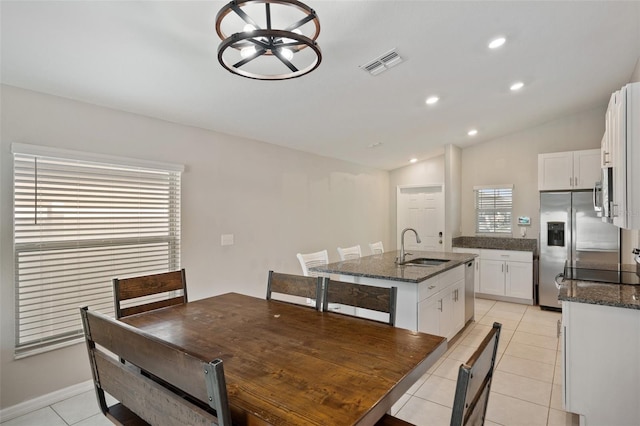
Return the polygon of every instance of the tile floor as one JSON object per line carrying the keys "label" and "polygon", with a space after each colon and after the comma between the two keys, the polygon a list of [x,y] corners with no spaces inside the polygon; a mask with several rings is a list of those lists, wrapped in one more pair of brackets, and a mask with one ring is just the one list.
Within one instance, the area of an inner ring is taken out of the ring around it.
{"label": "tile floor", "polygon": [[[499,357],[491,392],[486,424],[510,426],[529,425],[578,425],[578,417],[562,411],[561,394],[561,348],[556,333],[556,322],[561,317],[559,313],[543,311],[536,307],[480,299],[476,299],[475,323],[470,324],[457,338],[450,342],[448,351],[398,402],[392,411],[397,416],[418,425],[449,425],[457,372],[460,363],[466,361],[489,330],[495,320],[503,324],[498,352]],[[2,426],[106,426],[113,425],[100,413],[93,390],[3,423]]]}
{"label": "tile floor", "polygon": [[466,361],[489,331],[494,321],[502,323],[497,364],[490,394],[486,425],[554,425],[578,425],[578,416],[563,411],[561,398],[562,386],[561,345],[557,335],[557,322],[562,314],[548,311],[542,311],[537,307],[480,299],[476,299],[475,323],[470,324],[463,332],[450,343],[448,351],[393,407],[392,414],[417,425],[449,425],[459,363]]}

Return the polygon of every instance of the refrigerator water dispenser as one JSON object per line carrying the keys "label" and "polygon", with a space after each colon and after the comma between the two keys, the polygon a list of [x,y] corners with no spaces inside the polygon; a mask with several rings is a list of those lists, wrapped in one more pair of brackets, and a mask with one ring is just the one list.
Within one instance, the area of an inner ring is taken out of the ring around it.
{"label": "refrigerator water dispenser", "polygon": [[547,227],[547,246],[556,246],[565,247],[565,222],[548,222]]}

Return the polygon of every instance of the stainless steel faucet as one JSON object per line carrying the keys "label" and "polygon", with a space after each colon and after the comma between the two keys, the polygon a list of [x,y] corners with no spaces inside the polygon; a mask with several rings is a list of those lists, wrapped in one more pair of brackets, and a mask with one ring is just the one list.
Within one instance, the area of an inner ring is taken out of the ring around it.
{"label": "stainless steel faucet", "polygon": [[411,231],[415,234],[416,238],[416,241],[419,245],[421,242],[421,240],[417,232],[414,228],[406,228],[402,231],[401,236],[401,247],[400,256],[398,259],[398,263],[403,263],[405,260],[405,255],[406,255],[404,247],[404,236],[407,231]]}

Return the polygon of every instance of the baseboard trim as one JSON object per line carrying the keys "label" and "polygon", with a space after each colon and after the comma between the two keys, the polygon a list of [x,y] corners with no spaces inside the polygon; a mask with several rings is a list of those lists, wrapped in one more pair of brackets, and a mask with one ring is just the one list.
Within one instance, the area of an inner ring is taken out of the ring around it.
{"label": "baseboard trim", "polygon": [[28,413],[48,406],[93,389],[93,380],[84,382],[61,389],[45,395],[40,396],[30,400],[0,410],[0,422],[5,422]]}

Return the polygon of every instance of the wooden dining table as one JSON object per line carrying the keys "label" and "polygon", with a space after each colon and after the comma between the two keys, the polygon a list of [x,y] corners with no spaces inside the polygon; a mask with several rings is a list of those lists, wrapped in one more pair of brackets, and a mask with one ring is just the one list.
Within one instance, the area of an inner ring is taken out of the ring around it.
{"label": "wooden dining table", "polygon": [[383,416],[391,407],[446,351],[447,343],[445,338],[395,327],[369,320],[328,312],[320,312],[308,307],[232,293],[217,296],[122,318],[123,322],[143,330],[203,359],[222,359],[234,425],[372,425]]}

